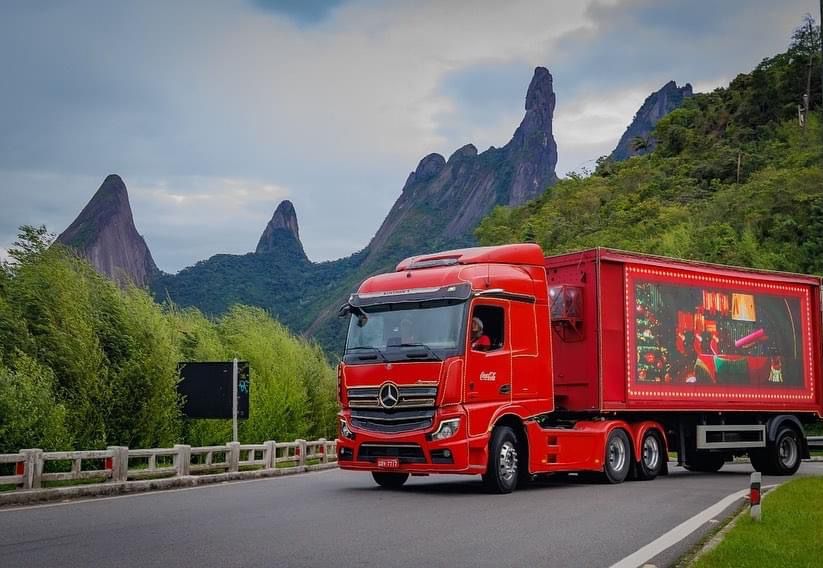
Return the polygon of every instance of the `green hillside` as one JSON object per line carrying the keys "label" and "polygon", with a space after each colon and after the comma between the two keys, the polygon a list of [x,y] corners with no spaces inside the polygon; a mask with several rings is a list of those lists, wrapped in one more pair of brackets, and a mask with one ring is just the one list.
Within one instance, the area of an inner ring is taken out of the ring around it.
{"label": "green hillside", "polygon": [[[821,94],[819,28],[813,37],[801,29],[795,33],[788,51],[761,62],[751,73],[738,75],[727,87],[686,99],[682,107],[660,120],[653,135],[659,143],[653,153],[618,163],[602,158],[590,176],[573,175],[561,181],[539,198],[520,208],[496,208],[475,232],[481,243],[538,242],[548,254],[598,245],[701,260],[790,271],[823,273],[823,128],[821,124]],[[799,126],[798,107],[807,84],[811,56],[811,112],[805,128]]]}
{"label": "green hillside", "polygon": [[117,445],[133,447],[166,447],[183,441],[197,445],[219,444],[231,440],[231,423],[227,420],[183,420],[176,388],[178,361],[249,360],[251,369],[250,418],[240,425],[240,438],[244,443],[335,435],[335,374],[319,347],[296,337],[261,308],[234,306],[217,319],[209,319],[196,309],[156,304],[145,290],[134,287],[123,290],[61,244],[49,247],[44,228],[24,227],[11,253],[15,264],[0,263],[0,453],[15,452],[21,448],[86,449]]}

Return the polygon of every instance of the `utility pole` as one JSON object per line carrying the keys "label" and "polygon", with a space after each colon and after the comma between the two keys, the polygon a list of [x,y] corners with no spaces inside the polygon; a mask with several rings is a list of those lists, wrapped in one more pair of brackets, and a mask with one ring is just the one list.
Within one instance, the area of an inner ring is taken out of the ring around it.
{"label": "utility pole", "polygon": [[232,425],[232,442],[238,442],[238,366],[238,358],[233,358],[232,377],[232,418],[233,416]]}
{"label": "utility pole", "polygon": [[805,129],[807,123],[811,101],[811,78],[813,66],[814,49],[813,48],[815,41],[815,34],[813,24],[813,19],[809,14],[807,22],[807,25],[809,44],[810,49],[809,58],[807,78],[807,86],[806,91],[803,97],[803,114],[802,127]]}

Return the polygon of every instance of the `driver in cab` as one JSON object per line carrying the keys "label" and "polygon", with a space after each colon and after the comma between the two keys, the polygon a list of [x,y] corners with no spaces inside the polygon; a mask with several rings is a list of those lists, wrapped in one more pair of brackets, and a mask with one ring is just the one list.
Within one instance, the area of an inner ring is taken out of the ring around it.
{"label": "driver in cab", "polygon": [[484,325],[480,317],[474,316],[471,323],[471,346],[472,350],[481,351],[486,351],[490,350],[492,345],[489,337],[484,334]]}

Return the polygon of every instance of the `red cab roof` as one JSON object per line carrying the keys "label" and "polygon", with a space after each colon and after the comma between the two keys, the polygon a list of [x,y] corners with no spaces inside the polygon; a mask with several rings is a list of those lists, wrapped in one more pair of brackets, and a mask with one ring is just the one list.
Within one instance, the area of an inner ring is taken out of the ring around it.
{"label": "red cab roof", "polygon": [[396,266],[396,272],[440,265],[457,264],[463,265],[474,264],[499,264],[520,265],[543,266],[544,262],[543,252],[538,244],[513,244],[507,245],[460,249],[424,255],[414,256],[405,259]]}

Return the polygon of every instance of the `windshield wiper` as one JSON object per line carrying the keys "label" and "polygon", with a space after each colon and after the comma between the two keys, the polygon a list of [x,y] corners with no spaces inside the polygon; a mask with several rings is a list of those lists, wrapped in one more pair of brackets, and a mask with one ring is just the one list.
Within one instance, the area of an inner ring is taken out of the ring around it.
{"label": "windshield wiper", "polygon": [[372,346],[356,346],[354,347],[350,347],[346,348],[345,352],[347,353],[351,351],[360,350],[371,350],[375,352],[383,361],[387,361],[387,360],[383,352],[379,348]]}
{"label": "windshield wiper", "polygon": [[[441,360],[441,358],[427,345],[423,343],[402,343],[395,345],[398,347],[421,347],[425,349],[431,357],[437,360]],[[412,354],[408,354],[407,357],[411,355]]]}

